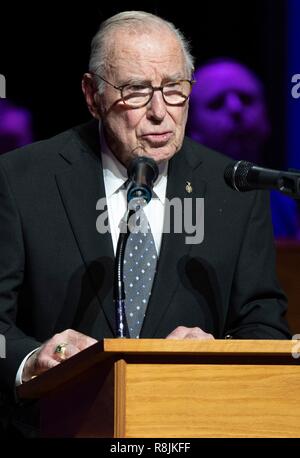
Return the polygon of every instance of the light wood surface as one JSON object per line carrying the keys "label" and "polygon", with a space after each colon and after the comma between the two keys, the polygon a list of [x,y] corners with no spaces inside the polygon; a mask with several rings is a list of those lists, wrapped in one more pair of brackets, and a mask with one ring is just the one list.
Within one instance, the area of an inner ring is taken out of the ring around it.
{"label": "light wood surface", "polygon": [[114,394],[114,420],[115,418],[114,427],[114,437],[119,438],[125,437],[126,413],[126,372],[127,366],[126,362],[122,359],[119,360],[114,363],[114,370],[115,378],[114,385],[115,389]]}
{"label": "light wood surface", "polygon": [[299,366],[207,365],[132,365],[127,366],[126,431],[124,437],[164,437],[168,438],[185,437],[226,437],[300,437],[300,373]]}
{"label": "light wood surface", "polygon": [[219,354],[252,355],[260,354],[269,355],[282,355],[291,356],[291,354],[296,347],[296,342],[288,340],[237,340],[233,339],[223,340],[184,340],[162,339],[104,339],[103,344],[103,350],[107,353],[116,353],[137,354],[156,353],[167,354],[169,353],[201,355]]}

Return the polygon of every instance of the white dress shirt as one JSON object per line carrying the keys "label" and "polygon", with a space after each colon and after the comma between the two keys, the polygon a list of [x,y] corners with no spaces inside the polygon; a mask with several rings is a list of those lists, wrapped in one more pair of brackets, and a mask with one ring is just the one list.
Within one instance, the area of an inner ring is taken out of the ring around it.
{"label": "white dress shirt", "polygon": [[[109,149],[104,139],[104,135],[101,135],[102,165],[109,221],[114,251],[116,253],[117,242],[120,230],[119,229],[120,222],[127,210],[127,193],[124,184],[127,180],[127,170],[118,160]],[[168,162],[159,165],[159,175],[153,187],[153,196],[149,204],[144,207],[144,211],[147,217],[155,242],[157,253],[159,255],[161,244],[164,220],[164,208],[166,195]]]}
{"label": "white dress shirt", "polygon": [[[127,170],[113,154],[108,147],[105,141],[103,132],[100,134],[103,173],[109,221],[114,252],[116,253],[118,238],[120,232],[119,227],[120,222],[127,210],[127,193],[124,185],[127,180]],[[152,198],[148,205],[144,206],[144,211],[148,219],[151,230],[154,238],[157,254],[159,255],[161,244],[164,220],[164,207],[166,195],[168,166],[168,162],[159,165],[159,175],[154,185]],[[23,360],[16,374],[15,385],[18,386],[22,383],[22,376],[24,367],[27,360],[38,348],[28,354]]]}

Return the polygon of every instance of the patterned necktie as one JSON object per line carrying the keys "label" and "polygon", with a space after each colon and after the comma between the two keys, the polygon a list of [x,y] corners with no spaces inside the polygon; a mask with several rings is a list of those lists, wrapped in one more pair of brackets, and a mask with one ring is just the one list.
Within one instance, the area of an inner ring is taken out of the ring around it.
{"label": "patterned necktie", "polygon": [[141,330],[146,310],[151,293],[153,281],[156,272],[157,254],[154,240],[146,215],[141,207],[135,217],[135,223],[127,242],[124,260],[124,278],[126,301],[126,316],[129,332],[131,338],[138,338]]}

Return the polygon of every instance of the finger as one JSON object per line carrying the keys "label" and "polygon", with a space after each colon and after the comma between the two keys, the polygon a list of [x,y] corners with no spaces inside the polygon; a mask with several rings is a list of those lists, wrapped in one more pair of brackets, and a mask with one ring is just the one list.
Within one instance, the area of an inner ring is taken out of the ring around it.
{"label": "finger", "polygon": [[187,328],[187,332],[184,338],[187,339],[192,339],[205,340],[214,339],[214,337],[212,335],[212,334],[207,333],[200,328],[199,327],[196,327],[192,328]]}
{"label": "finger", "polygon": [[68,359],[81,351],[81,349],[70,343],[66,343],[55,346],[53,350],[53,358],[58,361],[62,361]]}
{"label": "finger", "polygon": [[184,338],[184,339],[188,339],[203,340],[207,340],[214,339],[214,337],[210,334],[208,334],[204,332],[190,332],[189,334],[188,332]]}
{"label": "finger", "polygon": [[179,326],[169,334],[166,338],[167,339],[184,339],[189,330],[190,329],[182,326]]}
{"label": "finger", "polygon": [[211,334],[206,334],[206,337],[205,338],[209,340],[215,340],[214,336]]}
{"label": "finger", "polygon": [[62,338],[61,342],[64,342],[69,343],[76,347],[80,350],[83,350],[96,343],[97,343],[97,340],[93,338],[76,331],[71,329],[68,329],[62,333],[55,336],[57,338]]}
{"label": "finger", "polygon": [[46,356],[42,354],[40,354],[37,358],[35,362],[35,371],[34,371],[36,375],[39,375],[48,370],[60,364],[60,362],[55,360],[54,358]]}
{"label": "finger", "polygon": [[48,369],[54,368],[55,367],[61,363],[53,359],[49,359],[48,362]]}
{"label": "finger", "polygon": [[168,339],[195,339],[199,340],[214,339],[213,335],[205,332],[200,328],[198,327],[190,328],[182,326],[179,326],[166,337]]}

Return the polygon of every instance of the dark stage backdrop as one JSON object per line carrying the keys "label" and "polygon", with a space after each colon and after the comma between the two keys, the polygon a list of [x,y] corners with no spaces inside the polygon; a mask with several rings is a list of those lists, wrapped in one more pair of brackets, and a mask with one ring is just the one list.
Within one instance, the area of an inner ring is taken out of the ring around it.
{"label": "dark stage backdrop", "polygon": [[[269,157],[271,166],[280,166],[283,161],[285,136],[284,121],[285,98],[289,95],[285,82],[286,61],[285,54],[285,0],[253,0],[249,1],[231,0],[199,0],[195,2],[184,1],[168,3],[161,1],[144,1],[79,2],[71,4],[67,7],[66,2],[31,4],[11,1],[1,5],[0,50],[0,73],[5,75],[7,82],[7,98],[19,104],[29,107],[34,117],[35,139],[43,139],[89,119],[80,87],[82,73],[87,70],[90,42],[101,21],[115,13],[129,9],[138,9],[156,13],[176,24],[190,40],[197,64],[216,56],[229,56],[239,59],[259,74],[266,86],[273,126],[273,134]],[[110,2],[110,6],[103,5]]]}

